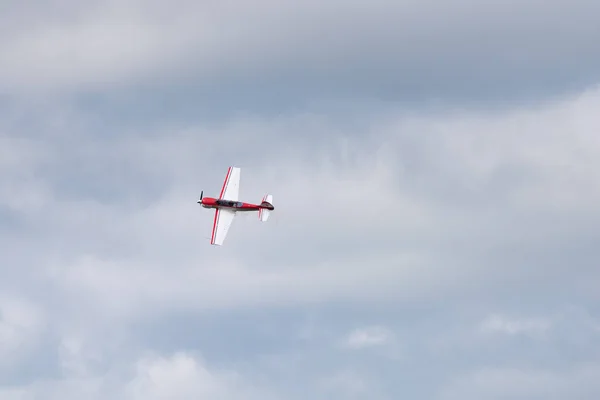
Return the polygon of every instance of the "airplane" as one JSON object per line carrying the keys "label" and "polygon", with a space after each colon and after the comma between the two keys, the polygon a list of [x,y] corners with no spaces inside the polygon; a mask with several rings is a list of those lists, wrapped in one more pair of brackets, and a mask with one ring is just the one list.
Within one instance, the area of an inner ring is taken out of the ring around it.
{"label": "airplane", "polygon": [[237,212],[241,212],[258,211],[258,217],[260,221],[266,222],[269,217],[271,211],[275,209],[272,203],[273,196],[269,194],[265,195],[259,205],[250,203],[241,202],[238,200],[239,196],[239,187],[241,172],[240,168],[231,166],[228,169],[219,198],[203,197],[203,191],[201,191],[200,197],[197,203],[208,209],[216,209],[214,219],[210,244],[219,246],[223,245],[224,240]]}

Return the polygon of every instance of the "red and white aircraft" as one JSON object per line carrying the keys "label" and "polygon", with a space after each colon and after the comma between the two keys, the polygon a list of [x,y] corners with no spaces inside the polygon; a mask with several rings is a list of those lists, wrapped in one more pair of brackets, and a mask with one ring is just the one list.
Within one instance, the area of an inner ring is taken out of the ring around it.
{"label": "red and white aircraft", "polygon": [[229,167],[219,198],[203,197],[203,190],[201,193],[200,198],[197,202],[205,208],[212,209],[216,209],[214,219],[211,237],[211,245],[222,245],[233,220],[237,212],[258,211],[258,216],[261,221],[266,222],[271,211],[275,209],[272,204],[272,195],[269,194],[264,196],[260,205],[242,202],[238,201],[239,195],[239,188],[241,169],[236,167]]}

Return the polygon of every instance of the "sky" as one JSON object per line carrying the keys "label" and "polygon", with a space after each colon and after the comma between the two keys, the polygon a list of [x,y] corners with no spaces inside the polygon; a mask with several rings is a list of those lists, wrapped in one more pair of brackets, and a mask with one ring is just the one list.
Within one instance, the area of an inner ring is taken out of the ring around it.
{"label": "sky", "polygon": [[[7,0],[0,15],[0,400],[61,399],[385,400],[402,398],[432,400],[596,400],[600,395],[600,317],[599,270],[600,132],[600,3],[594,0],[550,1],[463,0],[329,1],[56,0],[25,2]],[[256,202],[269,192],[276,209],[265,224],[253,214],[237,216],[222,247],[209,245],[213,213],[195,204],[201,192],[216,197],[230,165],[241,167],[241,201]]]}

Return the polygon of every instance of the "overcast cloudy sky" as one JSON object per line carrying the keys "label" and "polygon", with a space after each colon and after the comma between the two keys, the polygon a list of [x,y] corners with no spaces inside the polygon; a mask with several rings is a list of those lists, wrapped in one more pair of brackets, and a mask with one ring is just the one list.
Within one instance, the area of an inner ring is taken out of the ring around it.
{"label": "overcast cloudy sky", "polygon": [[[258,399],[595,400],[600,398],[600,210],[600,2],[595,0],[549,1],[470,0],[324,1],[75,0],[15,1],[2,2],[0,25],[0,400],[59,399]],[[195,204],[200,191],[217,196],[229,165],[242,167],[241,200],[253,202],[271,192],[276,210],[264,225],[253,214],[237,217],[222,248],[208,245],[213,213]]]}

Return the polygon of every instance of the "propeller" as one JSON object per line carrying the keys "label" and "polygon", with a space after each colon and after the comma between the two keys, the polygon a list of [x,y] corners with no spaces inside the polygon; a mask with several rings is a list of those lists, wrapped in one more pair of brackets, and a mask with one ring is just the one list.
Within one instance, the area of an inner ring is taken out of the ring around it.
{"label": "propeller", "polygon": [[199,200],[196,202],[200,204],[202,203],[203,194],[203,191],[201,191],[201,194]]}

